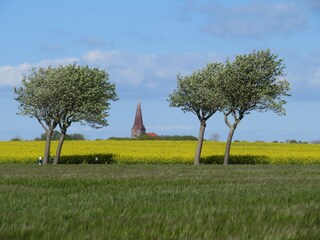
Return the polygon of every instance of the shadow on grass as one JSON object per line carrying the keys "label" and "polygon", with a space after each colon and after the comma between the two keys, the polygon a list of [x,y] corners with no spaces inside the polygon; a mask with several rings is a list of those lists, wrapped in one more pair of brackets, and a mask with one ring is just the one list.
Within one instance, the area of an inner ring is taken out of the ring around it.
{"label": "shadow on grass", "polygon": [[[231,155],[229,159],[229,164],[268,164],[270,163],[270,159],[268,156],[262,155]],[[222,155],[209,155],[211,156],[203,157],[201,158],[200,162],[204,164],[223,164],[224,156]]]}

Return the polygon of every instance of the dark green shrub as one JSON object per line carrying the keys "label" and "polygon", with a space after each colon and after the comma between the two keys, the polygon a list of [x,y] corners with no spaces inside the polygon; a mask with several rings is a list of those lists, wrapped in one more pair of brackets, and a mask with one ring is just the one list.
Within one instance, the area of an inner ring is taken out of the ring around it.
{"label": "dark green shrub", "polygon": [[[268,164],[269,162],[269,160],[267,156],[263,155],[231,155],[229,160],[229,164]],[[223,164],[224,156],[222,155],[212,155],[210,156],[201,158],[201,163],[206,164]]]}
{"label": "dark green shrub", "polygon": [[116,163],[114,154],[91,154],[89,155],[77,155],[61,156],[59,164],[109,164]]}
{"label": "dark green shrub", "polygon": [[16,136],[16,137],[13,138],[9,141],[23,141],[20,137]]}

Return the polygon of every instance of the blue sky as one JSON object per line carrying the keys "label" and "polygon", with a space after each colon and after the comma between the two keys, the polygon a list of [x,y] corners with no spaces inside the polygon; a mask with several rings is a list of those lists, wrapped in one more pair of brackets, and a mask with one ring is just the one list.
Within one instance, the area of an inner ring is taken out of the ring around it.
{"label": "blue sky", "polygon": [[[120,100],[112,104],[109,120],[109,126],[98,130],[76,124],[70,126],[69,133],[82,133],[89,139],[105,139],[112,136],[129,137],[134,118],[138,96],[141,100],[144,123],[148,132],[155,132],[161,135],[173,134],[198,136],[198,119],[191,113],[183,113],[179,108],[170,108],[166,99],[176,86],[176,75],[180,73],[185,75],[203,67],[210,62],[223,62],[228,58],[233,59],[235,55],[270,48],[273,53],[284,59],[286,66],[286,78],[291,84],[291,96],[288,100],[286,116],[278,116],[272,113],[253,113],[245,117],[235,132],[234,139],[251,141],[260,140],[268,141],[292,139],[311,140],[320,139],[320,110],[320,0],[280,0],[276,1],[250,0],[239,1],[233,0],[188,0],[138,0],[134,1],[124,0],[113,1],[94,0],[90,1],[72,0],[67,1],[59,0],[52,1],[34,0],[0,0],[0,114],[0,140],[8,140],[17,136],[26,140],[33,139],[41,134],[43,130],[36,120],[16,114],[18,105],[14,100],[13,88],[20,85],[21,75],[33,67],[62,65],[75,62],[107,70],[110,75],[110,81],[116,84]],[[209,138],[213,133],[219,133],[221,142],[226,140],[228,129],[221,114],[216,114],[208,122],[205,137]]]}

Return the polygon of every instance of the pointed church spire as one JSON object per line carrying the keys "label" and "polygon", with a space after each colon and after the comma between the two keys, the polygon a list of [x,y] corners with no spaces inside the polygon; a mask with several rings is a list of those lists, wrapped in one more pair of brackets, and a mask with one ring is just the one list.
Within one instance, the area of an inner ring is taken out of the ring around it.
{"label": "pointed church spire", "polygon": [[137,138],[137,137],[146,133],[146,129],[143,124],[143,121],[141,107],[140,97],[139,96],[138,101],[136,112],[134,124],[131,130],[131,137],[133,138]]}

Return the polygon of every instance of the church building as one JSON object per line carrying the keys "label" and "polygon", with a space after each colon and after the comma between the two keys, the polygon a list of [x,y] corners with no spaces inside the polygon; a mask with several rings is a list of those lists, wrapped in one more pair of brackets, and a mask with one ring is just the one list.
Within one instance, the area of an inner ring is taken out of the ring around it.
{"label": "church building", "polygon": [[136,112],[134,123],[134,124],[131,130],[131,136],[132,138],[136,138],[142,135],[146,134],[146,129],[143,124],[143,121],[141,107],[140,99],[139,97],[138,102]]}

